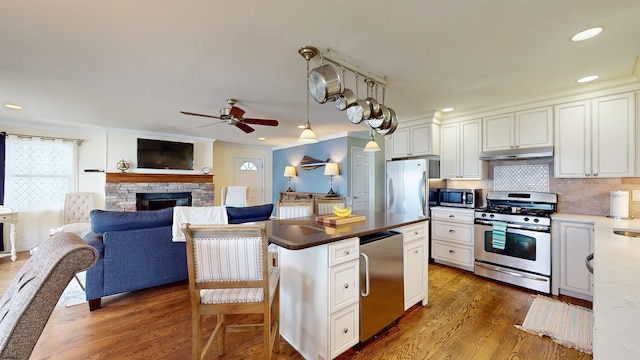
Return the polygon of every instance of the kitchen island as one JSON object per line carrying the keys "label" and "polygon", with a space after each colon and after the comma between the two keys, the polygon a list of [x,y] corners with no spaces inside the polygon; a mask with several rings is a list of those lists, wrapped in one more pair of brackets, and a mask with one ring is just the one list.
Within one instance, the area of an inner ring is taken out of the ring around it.
{"label": "kitchen island", "polygon": [[355,345],[360,341],[360,309],[361,291],[368,291],[366,282],[361,279],[360,252],[360,237],[390,230],[403,234],[399,238],[403,261],[402,295],[404,311],[419,302],[426,306],[427,300],[428,217],[368,211],[357,211],[352,214],[364,216],[366,220],[335,226],[323,225],[317,222],[315,216],[270,221],[267,227],[270,243],[279,245],[278,263],[281,269],[280,290],[280,333],[305,359],[333,359]]}
{"label": "kitchen island", "polygon": [[640,288],[638,280],[640,276],[640,238],[618,235],[614,234],[614,229],[633,229],[640,232],[640,219],[630,220],[620,220],[599,216],[579,215],[558,213],[553,216],[553,220],[568,220],[578,222],[583,222],[594,225],[594,235],[593,284],[594,292],[593,301],[594,321],[593,344],[593,359],[640,359],[640,348],[637,343],[640,338]]}

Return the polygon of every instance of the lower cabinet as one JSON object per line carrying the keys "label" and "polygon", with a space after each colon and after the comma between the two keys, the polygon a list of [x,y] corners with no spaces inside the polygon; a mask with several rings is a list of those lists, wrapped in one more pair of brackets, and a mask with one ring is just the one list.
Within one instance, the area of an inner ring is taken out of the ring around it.
{"label": "lower cabinet", "polygon": [[352,238],[334,243],[298,250],[280,249],[281,286],[280,291],[280,332],[284,339],[288,342],[306,359],[333,359],[359,342],[359,238]]}
{"label": "lower cabinet", "polygon": [[429,221],[413,225],[407,226],[403,228],[403,246],[404,290],[404,311],[421,301],[424,307],[428,302],[428,274],[427,270],[428,258],[428,231]]}
{"label": "lower cabinet", "polygon": [[593,275],[587,270],[585,262],[587,256],[593,253],[594,249],[594,224],[589,222],[559,220],[553,222],[552,226],[553,232],[552,241],[554,245],[558,257],[553,259],[554,265],[553,273],[559,272],[559,276],[555,275],[552,284],[552,293],[556,294],[563,294],[591,301],[593,300]]}
{"label": "lower cabinet", "polygon": [[433,207],[431,210],[431,236],[432,256],[435,262],[456,267],[473,272],[474,262],[473,248],[474,210],[475,209],[442,207]]}

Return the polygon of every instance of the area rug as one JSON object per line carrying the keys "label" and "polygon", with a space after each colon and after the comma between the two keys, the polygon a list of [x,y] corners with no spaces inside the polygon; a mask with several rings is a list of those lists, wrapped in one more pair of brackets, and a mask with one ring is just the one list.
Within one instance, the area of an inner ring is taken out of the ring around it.
{"label": "area rug", "polygon": [[58,305],[63,305],[68,307],[85,303],[86,301],[85,291],[83,289],[80,285],[81,282],[83,287],[85,283],[85,277],[86,273],[84,271],[77,274],[76,273],[77,279],[73,277],[63,292],[58,302]]}
{"label": "area rug", "polygon": [[592,355],[593,316],[593,311],[586,308],[566,303],[540,295],[536,295],[522,325],[514,325],[520,330],[540,336],[547,336],[557,343],[562,345]]}

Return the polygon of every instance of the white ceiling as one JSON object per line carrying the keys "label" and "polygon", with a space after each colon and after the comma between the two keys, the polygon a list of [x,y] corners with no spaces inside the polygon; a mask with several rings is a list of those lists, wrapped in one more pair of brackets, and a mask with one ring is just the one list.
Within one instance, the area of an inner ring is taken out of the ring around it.
{"label": "white ceiling", "polygon": [[[274,146],[295,143],[306,117],[306,62],[297,52],[302,45],[312,45],[369,72],[389,78],[385,104],[394,109],[401,120],[426,115],[447,106],[457,108],[448,117],[497,106],[547,98],[553,95],[583,92],[587,89],[639,80],[633,76],[636,57],[640,56],[640,0],[410,0],[326,1],[276,0],[112,0],[108,1],[64,0],[0,0],[0,103],[19,103],[25,109],[18,111],[0,108],[0,122],[13,125],[30,124],[114,128],[208,138],[247,144]],[[245,117],[280,120],[279,127],[256,126],[251,135],[224,124],[198,128],[217,120],[179,114],[181,110],[216,115],[228,96],[239,99],[237,106],[246,111]],[[311,100],[311,125],[319,137],[346,131],[367,131],[366,124],[354,125],[330,103],[321,105]],[[577,43],[568,40],[574,33],[599,24],[606,30],[594,39]],[[575,83],[576,78],[597,73],[601,79],[586,86]],[[354,77],[347,75],[347,86],[353,88]],[[317,58],[311,61],[312,68],[320,64]],[[263,142],[256,140],[260,135],[268,139]]]}

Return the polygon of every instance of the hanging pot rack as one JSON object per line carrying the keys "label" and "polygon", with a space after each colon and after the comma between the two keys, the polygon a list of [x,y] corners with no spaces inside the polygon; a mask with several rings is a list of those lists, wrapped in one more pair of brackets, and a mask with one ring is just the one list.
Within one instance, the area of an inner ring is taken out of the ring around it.
{"label": "hanging pot rack", "polygon": [[365,78],[371,79],[382,86],[387,86],[388,82],[386,77],[382,77],[366,71],[360,70],[357,66],[353,65],[346,61],[335,57],[331,53],[331,49],[322,50],[319,55],[321,60],[325,60],[339,66],[344,68],[361,76]]}

